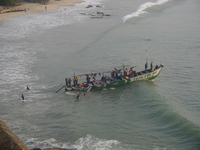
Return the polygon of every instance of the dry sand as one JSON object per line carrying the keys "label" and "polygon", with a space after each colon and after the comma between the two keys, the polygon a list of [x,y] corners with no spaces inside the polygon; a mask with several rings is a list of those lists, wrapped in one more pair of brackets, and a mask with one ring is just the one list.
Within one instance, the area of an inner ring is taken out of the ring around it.
{"label": "dry sand", "polygon": [[10,18],[17,17],[29,14],[38,13],[40,13],[46,11],[50,11],[55,10],[63,6],[71,6],[84,1],[85,0],[48,0],[50,1],[46,4],[30,3],[22,3],[22,5],[13,7],[14,8],[22,8],[26,9],[26,11],[14,12],[12,12],[0,14],[0,23],[5,19]]}

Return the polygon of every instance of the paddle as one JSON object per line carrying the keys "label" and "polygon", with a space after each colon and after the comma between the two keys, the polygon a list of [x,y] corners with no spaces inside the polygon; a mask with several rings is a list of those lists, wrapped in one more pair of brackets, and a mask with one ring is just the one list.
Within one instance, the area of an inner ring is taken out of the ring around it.
{"label": "paddle", "polygon": [[92,85],[91,87],[90,85],[86,91],[87,92],[88,92],[92,89]]}
{"label": "paddle", "polygon": [[66,86],[63,86],[54,93],[56,93],[60,91],[61,89],[65,87]]}

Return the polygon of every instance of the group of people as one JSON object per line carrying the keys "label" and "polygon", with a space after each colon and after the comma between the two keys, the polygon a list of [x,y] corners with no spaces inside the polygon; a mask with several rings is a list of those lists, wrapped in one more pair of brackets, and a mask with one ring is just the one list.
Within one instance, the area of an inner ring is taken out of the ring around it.
{"label": "group of people", "polygon": [[126,69],[124,65],[123,68],[123,69],[118,70],[115,68],[116,69],[111,72],[111,78],[113,78],[115,82],[117,80],[122,80],[124,78],[130,78],[136,76],[137,76],[137,74],[135,70],[134,71],[134,67],[127,68]]}
{"label": "group of people", "polygon": [[[67,77],[66,76],[65,81],[67,87],[71,87],[72,85],[72,80],[69,76],[69,78]],[[75,75],[73,79],[73,86],[77,86],[78,84],[78,75]]]}
{"label": "group of people", "polygon": [[[66,77],[65,79],[65,83],[66,85],[64,86],[69,87],[73,87],[71,86],[76,87],[78,87],[83,86],[81,87],[89,85],[91,83],[94,85],[94,82],[96,82],[96,80],[95,76],[92,77],[88,76],[90,75],[86,75],[86,82],[87,80],[86,84],[80,83],[78,83],[78,80],[79,76],[78,75],[74,75],[73,78],[73,85],[72,83],[72,79],[70,77]],[[91,78],[93,79],[91,82]]]}
{"label": "group of people", "polygon": [[[97,73],[89,75],[90,74],[86,74],[86,82],[78,84],[78,75],[74,75],[73,78],[73,83],[72,85],[72,80],[69,76],[69,78],[65,77],[66,87],[88,87],[89,84],[93,84],[92,85],[100,83],[107,83],[108,80],[112,81],[110,82],[115,81],[125,79],[131,78],[137,76],[137,72],[135,71],[134,67],[126,68],[123,64],[123,69],[116,69],[115,67],[113,71],[112,69],[110,76],[107,76],[103,73],[98,73],[101,78],[102,79],[97,82],[96,77]],[[150,69],[148,69],[148,65],[147,61],[145,64],[145,68],[146,72],[148,70],[153,71],[153,61],[151,61],[150,65]],[[158,67],[156,64],[155,69],[158,69]]]}
{"label": "group of people", "polygon": [[[69,87],[73,87],[71,86],[75,87],[84,85],[81,83],[79,85],[78,80],[78,75],[75,75],[73,78],[73,86],[72,83],[72,79],[70,77],[66,77],[65,80],[66,86]],[[93,83],[97,81],[96,80],[95,76],[92,77],[88,76],[90,75],[86,75],[86,80],[88,85],[90,83],[95,84]],[[91,78],[93,79],[91,82]]]}
{"label": "group of people", "polygon": [[[150,66],[150,71],[153,71],[159,68],[157,64],[153,70],[153,61],[151,61]],[[146,62],[145,65],[145,71],[149,70],[148,69],[148,62]]]}
{"label": "group of people", "polygon": [[[86,80],[88,85],[90,82],[93,86],[96,81],[96,77],[95,76],[91,76],[91,77],[88,75],[86,75]],[[92,82],[91,80],[92,78]]]}
{"label": "group of people", "polygon": [[134,67],[127,68],[126,69],[124,65],[123,68],[124,69],[119,69],[113,68],[115,69],[111,71],[110,76],[106,76],[103,72],[101,77],[101,75],[100,74],[101,78],[101,83],[107,83],[107,81],[113,82],[114,81],[123,80],[125,77],[125,79],[130,78],[136,76],[137,76],[137,74],[135,70],[134,71]]}
{"label": "group of people", "polygon": [[[25,100],[24,94],[21,94],[21,99],[24,100]],[[28,90],[30,90],[28,86],[25,88]]]}
{"label": "group of people", "polygon": [[[119,69],[119,70],[115,68],[111,71],[111,75],[109,76],[107,76],[103,73],[98,73],[101,78],[101,81],[98,82],[106,83],[108,80],[113,81],[122,80],[123,78],[127,78],[127,77],[129,78],[135,76],[137,76],[136,71],[133,70],[134,67],[127,68],[126,69],[124,65],[123,68],[124,69]],[[87,74],[85,75],[86,77],[86,83],[80,83],[79,85],[78,80],[78,75],[74,75],[73,78],[73,85],[72,83],[72,79],[70,77],[66,77],[65,79],[66,87],[77,87],[79,86],[86,87],[90,84],[94,85],[95,84],[97,83],[96,77],[97,75],[96,73],[94,74],[90,74],[92,75]]]}

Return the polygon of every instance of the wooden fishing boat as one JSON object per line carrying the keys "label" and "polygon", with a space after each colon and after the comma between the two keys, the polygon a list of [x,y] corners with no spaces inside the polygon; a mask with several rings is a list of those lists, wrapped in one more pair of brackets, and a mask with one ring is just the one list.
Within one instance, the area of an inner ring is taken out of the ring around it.
{"label": "wooden fishing boat", "polygon": [[26,11],[26,9],[22,8],[14,8],[16,9],[12,8],[6,8],[2,10],[1,9],[0,13],[3,13],[1,14],[6,13],[13,12]]}
{"label": "wooden fishing boat", "polygon": [[[82,76],[86,76],[86,78],[89,77],[89,76],[94,78],[95,77],[98,75],[102,78],[98,80],[89,81],[71,85],[72,84],[67,82],[69,81],[66,81],[66,85],[64,85],[61,89],[65,87],[65,91],[78,91],[87,92],[91,90],[96,90],[106,88],[110,88],[123,85],[126,84],[136,81],[145,80],[152,80],[156,78],[159,74],[164,66],[162,64],[159,66],[155,65],[157,66],[154,68],[148,69],[141,71],[138,72],[131,70],[133,67],[129,68],[125,68],[117,70],[118,69],[106,72],[91,73],[89,74],[76,75],[77,76],[81,77]],[[134,73],[132,74],[123,74],[122,76],[122,72],[123,72],[127,69],[132,71],[129,71]],[[118,75],[114,77],[112,76],[113,75],[109,76],[104,75],[107,73],[112,74],[112,72],[114,72],[118,74]],[[72,77],[75,77],[75,75],[74,76]],[[60,89],[57,91],[58,92]]]}
{"label": "wooden fishing boat", "polygon": [[156,78],[159,74],[164,66],[162,65],[159,66],[159,67],[153,70],[150,69],[138,72],[136,72],[136,75],[131,77],[127,77],[129,76],[123,78],[122,80],[118,80],[111,82],[96,84],[94,85],[92,89],[96,89],[109,88],[122,85],[130,83],[135,81],[144,80],[152,80]]}

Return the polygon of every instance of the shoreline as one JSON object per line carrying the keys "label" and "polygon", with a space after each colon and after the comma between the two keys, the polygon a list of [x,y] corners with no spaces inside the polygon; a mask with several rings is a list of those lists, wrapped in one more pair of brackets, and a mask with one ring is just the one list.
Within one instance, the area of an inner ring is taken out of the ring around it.
{"label": "shoreline", "polygon": [[24,2],[20,4],[22,5],[11,7],[17,9],[17,8],[21,8],[26,9],[26,11],[14,12],[12,12],[0,14],[0,25],[2,24],[5,19],[18,17],[26,15],[31,14],[41,13],[47,11],[51,11],[61,8],[59,7],[68,6],[72,6],[78,3],[84,2],[84,0],[48,0],[50,1],[46,4],[32,3],[30,3]]}

